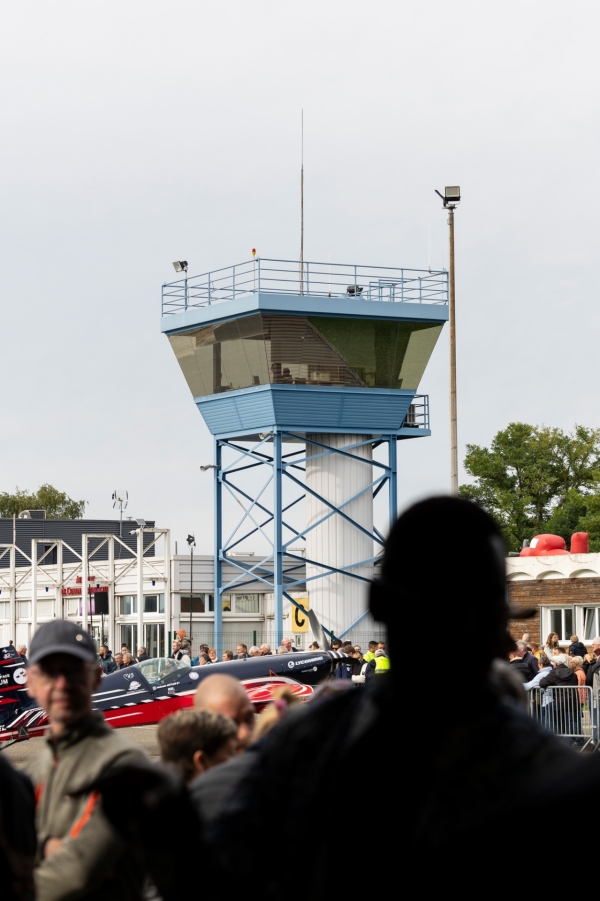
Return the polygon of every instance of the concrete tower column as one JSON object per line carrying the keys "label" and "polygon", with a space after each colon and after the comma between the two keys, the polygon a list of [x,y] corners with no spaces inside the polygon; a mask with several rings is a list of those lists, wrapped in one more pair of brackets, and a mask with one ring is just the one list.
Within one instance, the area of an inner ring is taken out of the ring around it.
{"label": "concrete tower column", "polygon": [[[338,514],[334,514],[307,534],[306,557],[339,568],[374,556],[373,527],[373,493],[370,489],[343,508],[343,512],[363,527],[368,534],[362,532]],[[338,508],[373,481],[373,466],[337,453],[320,456],[324,449],[307,443],[306,486]],[[332,574],[307,584],[310,605],[323,625],[337,635],[341,633],[365,611],[368,599],[367,586],[365,582],[340,574]],[[364,440],[369,436],[342,434],[319,434],[307,436],[331,448],[341,449]],[[306,497],[306,520],[309,527],[331,511],[331,507],[307,492]],[[372,461],[372,444],[367,444],[348,452],[367,461]],[[368,579],[373,578],[373,563],[353,568],[352,572]],[[307,578],[322,573],[324,569],[307,563]]]}

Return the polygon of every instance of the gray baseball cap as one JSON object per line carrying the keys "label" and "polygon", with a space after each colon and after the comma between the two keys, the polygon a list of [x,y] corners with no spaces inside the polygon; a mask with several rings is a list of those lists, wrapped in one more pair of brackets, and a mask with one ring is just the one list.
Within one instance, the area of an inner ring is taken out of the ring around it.
{"label": "gray baseball cap", "polygon": [[63,620],[55,620],[40,626],[33,637],[30,644],[29,664],[35,664],[45,657],[54,654],[69,654],[87,662],[95,662],[97,658],[96,646],[91,636],[75,623]]}

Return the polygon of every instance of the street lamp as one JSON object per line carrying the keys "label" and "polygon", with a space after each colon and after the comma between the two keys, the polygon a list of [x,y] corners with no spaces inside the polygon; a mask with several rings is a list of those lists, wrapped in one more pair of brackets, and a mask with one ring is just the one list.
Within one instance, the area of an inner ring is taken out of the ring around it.
{"label": "street lamp", "polygon": [[193,598],[193,550],[196,544],[194,535],[189,533],[186,540],[190,549],[191,560],[190,569],[190,647],[191,649],[192,637],[192,620]]}
{"label": "street lamp", "polygon": [[444,208],[448,210],[449,238],[449,312],[450,334],[450,432],[451,454],[451,495],[458,496],[458,458],[457,435],[457,402],[456,379],[456,335],[455,312],[455,267],[454,244],[454,211],[461,198],[460,186],[446,186],[443,196],[436,188],[435,192],[442,198]]}

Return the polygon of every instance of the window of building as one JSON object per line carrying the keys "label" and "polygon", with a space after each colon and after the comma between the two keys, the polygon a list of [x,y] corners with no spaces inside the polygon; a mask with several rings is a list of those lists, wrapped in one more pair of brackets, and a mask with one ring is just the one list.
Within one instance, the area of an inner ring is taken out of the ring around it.
{"label": "window of building", "polygon": [[222,608],[223,612],[233,612],[237,614],[260,613],[260,600],[258,594],[224,594],[222,597]]}
{"label": "window of building", "polygon": [[9,619],[9,603],[5,602],[0,602],[0,619]]}
{"label": "window of building", "polygon": [[[135,656],[137,654],[138,642],[137,638],[138,632],[137,625],[131,624],[132,625],[123,624],[120,628],[120,639],[121,645],[124,644],[128,647],[130,652]],[[120,652],[120,646],[118,646],[118,652]]]}
{"label": "window of building", "polygon": [[144,613],[164,613],[164,594],[155,595],[144,595]]}
{"label": "window of building", "polygon": [[190,608],[190,596],[182,596],[180,599],[180,607],[181,613],[205,613],[214,611],[214,598],[212,594],[194,594],[191,600],[191,611]]}
{"label": "window of building", "polygon": [[542,608],[542,634],[543,641],[550,632],[557,632],[560,641],[568,641],[574,630],[574,611],[573,607],[553,607],[551,608]]}
{"label": "window of building", "polygon": [[244,595],[235,595],[235,607],[236,613],[244,614],[253,613],[259,613],[259,594],[246,594]]}
{"label": "window of building", "polygon": [[119,614],[124,616],[137,614],[137,595],[127,595],[118,597],[118,608]]}
{"label": "window of building", "polygon": [[21,619],[26,619],[31,617],[31,601],[19,601],[17,607],[18,605],[18,617]]}
{"label": "window of building", "polygon": [[599,622],[600,616],[600,607],[583,607],[583,642],[589,642],[599,635],[600,635],[600,626]]}
{"label": "window of building", "polygon": [[[367,388],[416,389],[442,328],[440,323],[411,321],[401,322],[297,316],[261,313],[173,335],[169,339],[194,397],[267,384],[350,386]],[[371,286],[378,300],[393,296],[394,284]]]}

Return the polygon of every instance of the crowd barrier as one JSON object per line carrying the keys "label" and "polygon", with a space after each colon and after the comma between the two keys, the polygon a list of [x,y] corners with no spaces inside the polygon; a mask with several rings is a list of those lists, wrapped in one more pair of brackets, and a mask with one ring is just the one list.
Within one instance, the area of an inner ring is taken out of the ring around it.
{"label": "crowd barrier", "polygon": [[585,686],[562,686],[544,689],[537,687],[528,691],[529,709],[530,715],[545,728],[557,735],[569,740],[574,747],[583,750],[592,743],[597,742],[597,719],[598,703],[594,701],[592,688]]}

